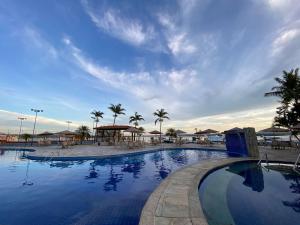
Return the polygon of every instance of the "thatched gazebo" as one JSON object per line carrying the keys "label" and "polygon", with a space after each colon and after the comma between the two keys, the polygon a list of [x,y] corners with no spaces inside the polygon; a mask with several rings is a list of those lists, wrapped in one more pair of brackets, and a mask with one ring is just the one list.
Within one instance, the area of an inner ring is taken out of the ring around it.
{"label": "thatched gazebo", "polygon": [[122,133],[132,127],[127,125],[108,125],[104,126],[101,126],[94,128],[96,131],[95,136],[96,141],[105,142],[109,142],[109,143],[113,142],[117,140],[119,141],[121,139]]}

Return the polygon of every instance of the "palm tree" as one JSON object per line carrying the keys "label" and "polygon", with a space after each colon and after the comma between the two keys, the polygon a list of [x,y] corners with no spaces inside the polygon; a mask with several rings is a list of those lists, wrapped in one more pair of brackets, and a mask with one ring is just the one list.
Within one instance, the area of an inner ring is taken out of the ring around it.
{"label": "palm tree", "polygon": [[[129,123],[133,123],[135,127],[136,128],[139,124],[138,122],[142,120],[143,120],[145,119],[141,116],[143,115],[141,115],[136,112],[135,113],[133,116],[130,116],[129,121]],[[135,140],[135,134],[133,134],[133,140]]]}
{"label": "palm tree", "polygon": [[77,127],[79,128],[75,131],[77,135],[80,139],[82,145],[82,142],[90,137],[90,130],[88,126],[81,125],[83,126]]}
{"label": "palm tree", "polygon": [[141,116],[143,115],[141,115],[136,112],[135,113],[133,116],[130,116],[129,121],[129,123],[133,123],[135,127],[136,128],[139,124],[138,122],[142,120],[144,121],[144,118]]}
{"label": "palm tree", "polygon": [[175,129],[171,128],[169,128],[166,133],[166,135],[170,137],[171,138],[172,137],[176,138],[177,137],[177,133],[176,133]]}
{"label": "palm tree", "polygon": [[96,123],[95,127],[97,127],[98,121],[99,123],[99,118],[103,118],[103,116],[104,112],[99,111],[95,110],[92,112],[91,111],[91,115],[92,115],[94,116],[90,118],[94,119],[95,124]]}
{"label": "palm tree", "polygon": [[27,144],[28,141],[31,137],[31,135],[27,133],[25,133],[22,135],[22,139],[24,139]]}
{"label": "palm tree", "polygon": [[113,125],[115,125],[115,123],[117,116],[122,114],[125,115],[124,111],[127,111],[123,108],[122,108],[121,104],[116,104],[118,105],[110,104],[112,105],[107,108],[109,109],[114,113],[113,116],[114,118]]}
{"label": "palm tree", "polygon": [[[281,105],[277,108],[277,114],[274,119],[274,125],[279,126],[285,127],[292,131],[292,127],[297,125],[300,121],[300,78],[298,74],[299,68],[293,69],[288,72],[283,70],[283,74],[282,78],[278,77],[274,80],[279,84],[272,88],[271,92],[265,93],[265,96],[275,96],[280,98]],[[297,138],[296,133],[291,132],[296,136]]]}
{"label": "palm tree", "polygon": [[299,103],[300,97],[300,78],[298,74],[299,69],[298,68],[294,70],[293,69],[289,72],[285,71],[283,71],[283,78],[277,77],[276,76],[275,81],[280,85],[276,86],[274,86],[271,90],[273,91],[265,93],[265,96],[274,96],[279,97],[281,98],[283,102],[293,102],[297,104]]}
{"label": "palm tree", "polygon": [[[99,111],[95,110],[92,112],[91,111],[91,115],[94,115],[91,117],[95,123],[95,124],[96,129],[99,121],[99,118],[101,118],[102,120],[104,112]],[[96,142],[96,130],[95,128],[94,135],[94,142]]]}
{"label": "palm tree", "polygon": [[156,125],[158,121],[160,124],[160,142],[162,141],[161,138],[161,133],[162,123],[164,120],[165,119],[171,119],[167,116],[168,114],[168,112],[167,112],[163,109],[158,110],[157,108],[156,112],[152,113],[158,118],[155,121],[155,125]]}

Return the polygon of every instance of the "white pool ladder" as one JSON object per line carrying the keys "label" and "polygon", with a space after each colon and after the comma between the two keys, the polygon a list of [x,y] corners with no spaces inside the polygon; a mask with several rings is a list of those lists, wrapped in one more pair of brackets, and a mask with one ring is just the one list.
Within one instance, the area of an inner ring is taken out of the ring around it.
{"label": "white pool ladder", "polygon": [[300,173],[300,171],[298,165],[298,164],[300,160],[300,152],[297,158],[293,167],[294,171],[298,173]]}
{"label": "white pool ladder", "polygon": [[[269,172],[269,169],[267,168],[262,164],[263,158],[261,158],[257,164],[257,166],[259,166],[264,169],[268,172]],[[267,165],[268,167],[269,165],[269,161],[267,153],[265,151],[265,161]]]}
{"label": "white pool ladder", "polygon": [[[265,153],[265,160],[267,164],[268,166],[269,164],[269,162],[267,153]],[[261,158],[257,164],[257,165],[261,165],[263,160],[263,158]]]}

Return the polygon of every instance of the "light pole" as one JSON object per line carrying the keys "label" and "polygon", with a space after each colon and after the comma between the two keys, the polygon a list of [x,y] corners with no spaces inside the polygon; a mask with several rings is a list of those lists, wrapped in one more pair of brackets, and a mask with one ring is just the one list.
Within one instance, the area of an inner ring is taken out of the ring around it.
{"label": "light pole", "polygon": [[18,120],[20,120],[20,125],[18,139],[18,143],[20,141],[20,137],[22,130],[23,119],[24,120],[28,119],[24,117],[18,117]]}
{"label": "light pole", "polygon": [[68,129],[67,129],[69,132],[69,127],[72,122],[73,121],[66,121],[66,122],[68,125]]}
{"label": "light pole", "polygon": [[31,147],[33,145],[33,141],[35,132],[36,123],[37,115],[39,112],[43,112],[43,110],[39,109],[31,109],[31,111],[35,112],[35,117],[33,131],[32,138]]}

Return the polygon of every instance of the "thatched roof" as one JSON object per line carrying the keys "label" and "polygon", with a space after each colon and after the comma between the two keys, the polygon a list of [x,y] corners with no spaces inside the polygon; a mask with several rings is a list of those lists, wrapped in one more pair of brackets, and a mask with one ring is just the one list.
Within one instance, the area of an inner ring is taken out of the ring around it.
{"label": "thatched roof", "polygon": [[68,130],[63,130],[65,131],[57,132],[56,135],[63,136],[68,136],[77,135],[75,133]]}
{"label": "thatched roof", "polygon": [[290,132],[288,131],[290,130],[281,128],[275,127],[269,127],[271,128],[267,128],[259,131],[258,133],[279,133]]}
{"label": "thatched roof", "polygon": [[155,130],[148,133],[153,134],[159,135],[157,134],[162,134],[162,133],[156,130]]}
{"label": "thatched roof", "polygon": [[218,131],[211,129],[207,129],[203,131],[199,131],[194,134],[200,135],[203,134],[209,134],[218,133]]}
{"label": "thatched roof", "polygon": [[180,134],[184,134],[187,133],[181,130],[176,130],[175,133],[179,135]]}
{"label": "thatched roof", "polygon": [[50,136],[54,134],[50,132],[45,131],[47,132],[44,132],[37,135],[39,136]]}
{"label": "thatched roof", "polygon": [[142,131],[137,128],[133,127],[131,127],[127,129],[123,132],[137,133],[142,133]]}

